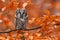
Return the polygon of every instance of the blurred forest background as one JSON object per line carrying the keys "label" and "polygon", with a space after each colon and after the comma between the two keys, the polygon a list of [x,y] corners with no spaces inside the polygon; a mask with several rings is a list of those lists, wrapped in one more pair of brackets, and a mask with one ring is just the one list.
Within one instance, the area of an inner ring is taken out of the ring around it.
{"label": "blurred forest background", "polygon": [[[22,9],[24,7],[26,9],[28,16],[28,22],[26,27],[29,28],[33,28],[39,26],[40,26],[42,27],[36,30],[34,30],[28,31],[30,30],[26,31],[22,30],[13,31],[9,33],[0,33],[0,40],[60,40],[60,0],[0,0],[0,32],[4,32],[10,30],[14,30],[15,28],[15,23],[14,23],[16,11],[18,8]],[[25,7],[22,5],[26,5]],[[26,4],[23,3],[27,3],[27,6]]]}

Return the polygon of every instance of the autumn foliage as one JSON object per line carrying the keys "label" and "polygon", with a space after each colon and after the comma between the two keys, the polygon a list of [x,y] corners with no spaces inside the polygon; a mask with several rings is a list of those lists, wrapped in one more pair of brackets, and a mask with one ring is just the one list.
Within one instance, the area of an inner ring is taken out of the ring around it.
{"label": "autumn foliage", "polygon": [[14,20],[15,18],[16,11],[18,8],[22,9],[23,8],[23,4],[26,3],[28,4],[25,6],[25,8],[28,14],[28,19],[27,28],[33,28],[39,26],[41,26],[41,28],[35,30],[27,31],[21,30],[13,31],[9,33],[0,33],[0,40],[60,40],[60,1],[58,0],[0,0],[0,32],[4,32],[10,30],[14,30],[15,28]]}

